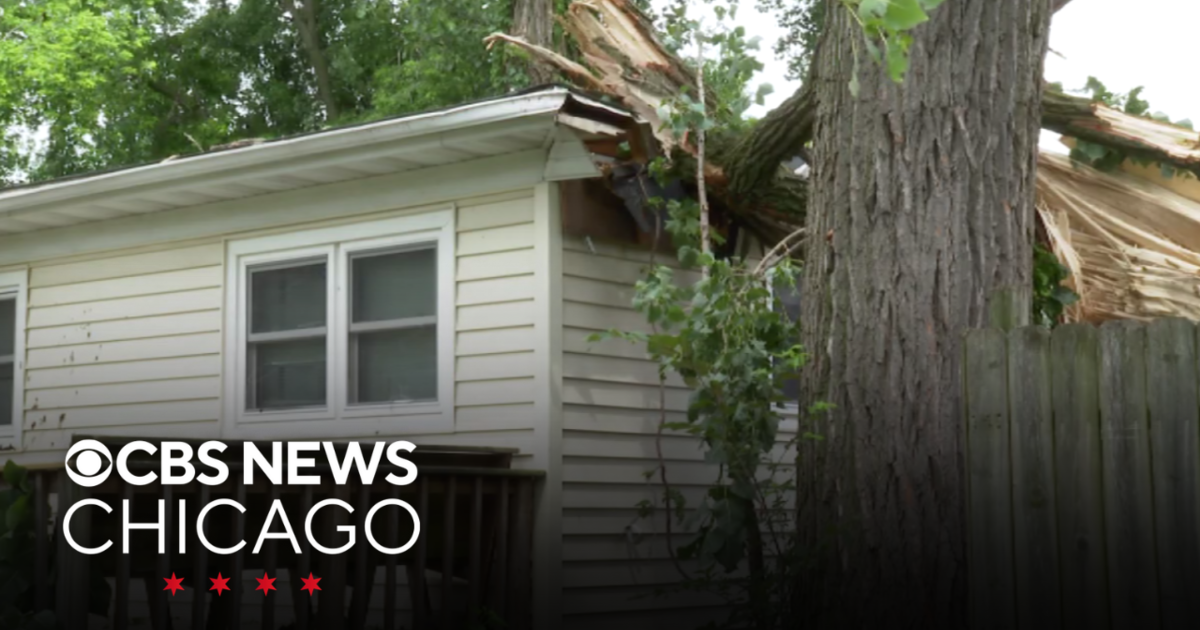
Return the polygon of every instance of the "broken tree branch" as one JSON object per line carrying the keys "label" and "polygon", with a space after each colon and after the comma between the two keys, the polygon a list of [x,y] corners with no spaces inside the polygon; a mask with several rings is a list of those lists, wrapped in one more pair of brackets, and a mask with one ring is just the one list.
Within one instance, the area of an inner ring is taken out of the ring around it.
{"label": "broken tree branch", "polygon": [[[803,225],[807,196],[807,183],[782,165],[800,154],[812,136],[817,100],[813,81],[805,81],[799,90],[755,125],[744,137],[708,146],[703,159],[694,143],[679,144],[658,115],[661,107],[685,92],[695,94],[700,88],[697,72],[661,45],[648,18],[627,0],[589,0],[572,3],[560,23],[580,49],[583,64],[518,37],[497,33],[485,39],[489,47],[499,41],[518,47],[553,67],[579,88],[609,96],[650,126],[663,153],[672,156],[689,185],[704,181],[703,190],[767,244],[783,242]],[[1134,116],[1062,92],[1046,91],[1043,106],[1043,128],[1087,141],[1117,148],[1132,156],[1168,164],[1200,176],[1200,133]],[[1067,0],[1055,0],[1054,10],[1064,7]],[[708,93],[705,102],[715,102]]]}
{"label": "broken tree branch", "polygon": [[1047,90],[1043,98],[1042,128],[1071,137],[1120,150],[1129,156],[1169,165],[1200,177],[1200,133],[1175,125],[1125,113],[1089,99]]}

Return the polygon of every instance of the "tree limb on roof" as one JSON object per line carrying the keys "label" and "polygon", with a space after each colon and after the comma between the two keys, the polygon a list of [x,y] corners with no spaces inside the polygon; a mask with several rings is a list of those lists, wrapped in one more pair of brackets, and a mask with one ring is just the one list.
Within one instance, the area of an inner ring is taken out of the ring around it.
{"label": "tree limb on roof", "polygon": [[[664,153],[670,154],[677,148],[682,155],[695,157],[695,149],[663,127],[660,108],[682,93],[696,91],[695,72],[660,43],[647,17],[627,0],[589,0],[573,2],[560,22],[581,50],[586,66],[515,36],[498,33],[484,39],[490,47],[497,42],[506,42],[555,67],[580,88],[610,96],[648,124]],[[812,81],[806,81],[797,92],[726,149],[709,159],[705,169],[710,192],[765,240],[772,243],[787,236],[803,223],[806,183],[781,165],[802,153],[812,137],[817,101]],[[1087,99],[1047,90],[1043,102],[1043,128],[1124,151],[1127,155],[1164,163],[1200,176],[1200,134],[1177,126],[1127,114]],[[1059,10],[1071,0],[1054,0],[1053,10]]]}
{"label": "tree limb on roof", "polygon": [[[612,97],[649,125],[662,152],[684,161],[696,156],[696,149],[685,139],[681,141],[663,123],[660,110],[683,93],[695,94],[697,87],[696,74],[689,66],[662,45],[647,17],[627,0],[590,0],[571,3],[560,23],[580,49],[584,65],[517,37],[500,33],[494,34],[483,40],[490,46],[498,42],[508,43],[557,68],[578,87]],[[805,139],[812,134],[803,128],[778,138],[754,137],[754,142],[736,155],[750,156],[738,163],[749,165],[757,193],[752,207],[747,198],[731,193],[729,175],[725,171],[726,159],[720,156],[708,160],[705,169],[708,191],[762,237],[773,242],[790,234],[803,223],[805,182],[781,166],[782,160],[760,159],[754,156],[768,148],[757,144],[772,145],[766,155],[774,155],[775,143],[789,148],[795,135]],[[788,110],[777,111],[770,118],[782,122]],[[694,172],[696,168],[680,163],[682,173]],[[798,110],[808,111],[807,103],[795,103]],[[715,101],[710,93],[705,101]]]}

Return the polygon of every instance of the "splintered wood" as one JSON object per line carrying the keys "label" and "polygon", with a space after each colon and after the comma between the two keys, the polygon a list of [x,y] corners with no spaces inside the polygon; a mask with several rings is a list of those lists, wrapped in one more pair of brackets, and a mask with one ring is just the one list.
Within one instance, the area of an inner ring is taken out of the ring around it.
{"label": "splintered wood", "polygon": [[1162,317],[1182,317],[1200,321],[1200,237],[1200,203],[1140,177],[1124,173],[1103,173],[1071,161],[1065,156],[1043,153],[1039,158],[1038,211],[1056,255],[1072,272],[1071,284],[1082,299],[1067,310],[1067,320],[1097,322],[1112,319],[1147,320]]}
{"label": "splintered wood", "polygon": [[595,0],[572,3],[558,21],[578,47],[586,65],[582,65],[554,51],[531,43],[520,37],[502,33],[494,34],[484,39],[489,48],[497,42],[505,42],[522,50],[536,59],[557,69],[577,87],[614,97],[653,129],[657,140],[667,154],[677,143],[669,131],[663,128],[660,107],[685,92],[696,93],[696,74],[677,57],[665,49],[645,15],[625,0]]}

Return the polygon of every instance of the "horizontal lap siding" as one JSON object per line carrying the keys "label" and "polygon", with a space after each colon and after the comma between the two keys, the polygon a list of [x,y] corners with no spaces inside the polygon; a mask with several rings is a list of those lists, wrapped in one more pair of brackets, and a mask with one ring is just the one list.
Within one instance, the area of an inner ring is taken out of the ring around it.
{"label": "horizontal lap siding", "polygon": [[[587,336],[604,330],[651,331],[643,316],[633,310],[634,287],[650,261],[649,252],[567,238],[563,246],[563,447],[564,607],[569,627],[653,628],[686,616],[698,622],[720,620],[724,614],[711,596],[685,592],[661,597],[651,595],[654,586],[676,583],[680,577],[668,553],[690,539],[673,523],[670,547],[667,543],[666,524],[661,508],[655,516],[639,518],[637,505],[645,500],[661,504],[662,488],[657,471],[660,452],[673,490],[680,492],[693,506],[716,478],[717,468],[706,463],[697,438],[668,431],[657,441],[655,436],[665,408],[667,422],[685,421],[689,394],[680,376],[671,374],[660,389],[657,365],[648,359],[642,346],[619,340],[589,341]],[[675,269],[676,278],[683,284],[697,280],[697,273]],[[788,456],[782,443],[772,455],[775,460]],[[657,262],[674,265],[673,256],[661,254]]]}
{"label": "horizontal lap siding", "polygon": [[30,274],[25,391],[24,446],[28,454],[65,449],[73,434],[162,435],[203,438],[217,436],[220,410],[220,343],[224,250],[220,241],[156,252],[123,254],[96,260],[33,267]]}
{"label": "horizontal lap siding", "polygon": [[533,444],[534,410],[534,324],[537,305],[534,295],[534,202],[531,192],[488,200],[474,205],[460,205],[457,218],[456,320],[456,432],[484,447],[499,439],[522,450],[514,465],[524,466]]}
{"label": "horizontal lap siding", "polygon": [[[225,247],[222,241],[155,251],[122,252],[89,260],[36,266],[30,271],[27,341],[23,462],[54,464],[75,434],[92,434],[215,439],[220,436]],[[455,433],[420,436],[396,432],[417,443],[519,448],[518,466],[531,450],[534,424],[534,234],[532,190],[461,201],[456,219]],[[338,434],[332,427],[328,436],[305,434],[304,438],[349,439],[378,437]],[[279,426],[281,438],[289,437],[287,427]]]}

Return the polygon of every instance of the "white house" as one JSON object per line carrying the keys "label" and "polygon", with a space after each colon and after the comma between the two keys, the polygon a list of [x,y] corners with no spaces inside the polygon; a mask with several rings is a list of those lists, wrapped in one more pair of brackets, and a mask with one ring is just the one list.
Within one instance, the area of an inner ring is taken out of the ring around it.
{"label": "white house", "polygon": [[[554,87],[429,113],[268,142],[0,191],[0,454],[32,468],[60,468],[73,434],[267,440],[404,438],[420,444],[511,447],[518,450],[513,466],[546,471],[537,503],[534,585],[536,619],[541,628],[646,627],[705,616],[707,598],[636,598],[674,576],[652,521],[638,521],[634,505],[658,492],[642,473],[655,466],[660,397],[656,367],[633,345],[587,342],[590,332],[647,327],[631,307],[633,286],[649,256],[628,213],[600,196],[597,146],[629,138],[637,123],[623,110]],[[687,492],[698,491],[714,478],[694,438],[670,436],[662,444],[676,483]],[[688,393],[676,379],[665,390],[666,407],[673,415],[685,410]]]}

